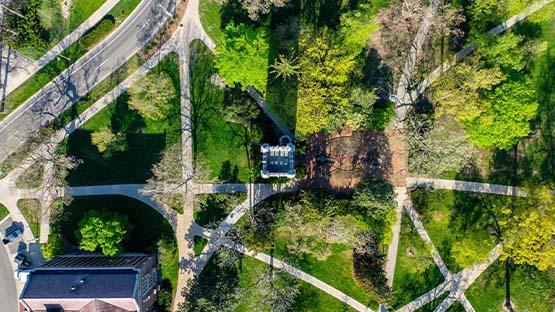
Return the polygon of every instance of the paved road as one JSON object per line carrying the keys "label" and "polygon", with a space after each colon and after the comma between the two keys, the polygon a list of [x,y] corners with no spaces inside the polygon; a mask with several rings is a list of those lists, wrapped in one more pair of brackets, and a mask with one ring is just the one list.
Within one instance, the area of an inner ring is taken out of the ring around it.
{"label": "paved road", "polygon": [[45,124],[70,106],[87,93],[103,79],[109,75],[138,51],[157,31],[163,22],[168,19],[166,12],[173,12],[175,8],[175,0],[143,0],[121,26],[100,44],[79,60],[3,120],[0,124],[0,162],[24,142],[28,132],[38,130],[39,126]]}
{"label": "paved road", "polygon": [[17,298],[16,287],[10,259],[4,246],[0,246],[0,251],[0,312],[10,312],[17,311]]}

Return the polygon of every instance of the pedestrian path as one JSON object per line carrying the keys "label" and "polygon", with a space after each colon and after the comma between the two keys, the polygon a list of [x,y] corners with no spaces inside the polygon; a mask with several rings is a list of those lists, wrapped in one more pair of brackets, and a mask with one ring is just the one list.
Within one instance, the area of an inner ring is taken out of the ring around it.
{"label": "pedestrian path", "polygon": [[324,282],[284,262],[274,258],[271,256],[260,252],[256,252],[248,249],[244,246],[240,244],[227,239],[221,240],[221,246],[228,248],[234,249],[240,252],[281,270],[296,278],[304,281],[316,287],[358,311],[363,312],[374,312],[373,310],[353,298]]}
{"label": "pedestrian path", "polygon": [[392,240],[388,247],[386,262],[385,272],[386,272],[387,283],[390,288],[393,286],[393,281],[397,258],[400,235],[401,226],[402,220],[402,215],[403,211],[408,195],[406,188],[402,187],[396,187],[395,190],[396,195],[395,202],[397,203],[396,210],[396,222],[392,229]]}
{"label": "pedestrian path", "polygon": [[407,178],[407,187],[412,188],[421,188],[440,189],[471,192],[501,195],[509,196],[526,197],[526,189],[519,187],[504,185],[494,184],[456,180],[435,179],[423,178]]}
{"label": "pedestrian path", "polygon": [[17,66],[14,71],[9,73],[8,82],[6,86],[6,94],[8,94],[19,86],[29,78],[53,60],[59,57],[60,53],[80,38],[95,25],[103,19],[106,14],[112,10],[119,2],[119,0],[108,0],[79,26],[37,60],[26,66]]}

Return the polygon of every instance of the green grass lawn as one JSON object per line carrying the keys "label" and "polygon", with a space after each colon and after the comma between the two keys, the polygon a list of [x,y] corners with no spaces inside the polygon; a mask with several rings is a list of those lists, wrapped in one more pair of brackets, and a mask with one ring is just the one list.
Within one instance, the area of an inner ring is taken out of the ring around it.
{"label": "green grass lawn", "polygon": [[193,146],[196,157],[205,161],[208,170],[208,178],[213,181],[222,176],[226,168],[234,172],[235,180],[247,183],[249,175],[246,142],[249,142],[244,127],[238,124],[227,122],[222,113],[224,106],[224,91],[209,83],[209,78],[215,71],[213,64],[214,55],[201,43],[196,40],[191,48],[193,57],[191,63],[192,72],[191,77],[192,91],[191,91],[193,139]]}
{"label": "green grass lawn", "polygon": [[198,236],[195,236],[194,239],[194,252],[195,256],[199,256],[202,252],[205,246],[207,245],[208,241],[206,238]]}
{"label": "green grass lawn", "polygon": [[[129,95],[125,93],[93,117],[79,129],[70,135],[65,145],[65,152],[84,161],[76,170],[71,172],[68,178],[70,185],[83,185],[129,183],[143,183],[152,176],[151,167],[160,160],[160,153],[170,146],[181,143],[180,101],[179,96],[179,72],[174,53],[162,61],[149,75],[155,75],[158,70],[167,72],[171,77],[175,90],[175,97],[172,101],[174,107],[166,119],[156,121],[144,119],[134,110],[130,109],[128,105]],[[105,126],[109,127],[115,132],[124,132],[126,136],[127,146],[125,151],[117,153],[106,159],[91,142],[91,133]]]}
{"label": "green grass lawn", "polygon": [[[111,29],[107,29],[106,33],[94,35],[97,40],[86,40],[87,33],[79,40],[60,53],[71,60],[69,61],[62,59],[55,59],[50,62],[35,74],[14,90],[6,97],[6,104],[5,108],[6,114],[0,115],[0,121],[12,111],[25,102],[30,97],[37,92],[49,82],[60,74],[64,70],[85,54],[89,49],[115,29],[132,11],[141,0],[122,0],[107,14],[114,18],[115,23]],[[82,42],[89,42],[88,46],[83,46]],[[84,3],[89,1],[81,0]],[[94,28],[89,31],[90,33]]]}
{"label": "green grass lawn", "polygon": [[0,204],[0,220],[1,220],[8,216],[9,214],[9,212],[7,208],[2,204]]}
{"label": "green grass lawn", "polygon": [[432,241],[438,250],[449,270],[453,273],[460,271],[462,269],[451,256],[451,250],[453,243],[458,241],[466,236],[472,235],[472,237],[479,238],[482,244],[486,246],[481,254],[485,259],[489,254],[489,250],[493,249],[496,244],[495,240],[483,229],[484,219],[487,218],[484,206],[492,204],[492,201],[501,201],[507,198],[501,196],[478,194],[467,192],[460,192],[444,190],[436,190],[432,191],[424,190],[416,190],[411,193],[415,208],[421,217],[421,219]]}
{"label": "green grass lawn", "polygon": [[[530,267],[522,266],[517,266],[511,274],[511,299],[515,305],[514,311],[552,312],[555,305],[555,271],[553,270],[542,272]],[[476,311],[487,312],[498,312],[507,311],[502,308],[505,298],[505,269],[504,262],[497,261],[484,272],[466,292],[466,296]]]}
{"label": "green grass lawn", "polygon": [[[242,259],[241,263],[235,270],[231,271],[225,280],[230,286],[243,288],[244,292],[233,302],[229,302],[230,305],[238,304],[236,311],[243,312],[252,311],[248,304],[257,294],[255,290],[261,272],[267,272],[269,270],[269,266],[255,259],[246,257]],[[290,311],[320,312],[355,311],[335,298],[309,284],[299,280],[299,293]],[[216,256],[213,256],[200,275],[199,281],[203,289],[209,289],[215,286],[216,273],[221,272],[216,263]]]}
{"label": "green grass lawn", "polygon": [[221,28],[222,21],[220,12],[221,6],[214,0],[200,0],[199,7],[199,12],[202,25],[205,30],[211,39],[213,39],[216,44],[223,42],[224,34]]}
{"label": "green grass lawn", "polygon": [[68,25],[68,32],[70,32],[77,27],[106,2],[106,0],[73,0],[70,10],[69,20]]}
{"label": "green grass lawn", "polygon": [[[77,246],[79,243],[74,233],[78,230],[78,225],[83,217],[85,212],[89,210],[99,210],[106,209],[114,213],[126,215],[133,228],[127,235],[126,239],[123,243],[124,252],[137,252],[156,253],[158,247],[161,253],[160,262],[162,269],[162,279],[168,279],[173,287],[173,291],[176,291],[178,259],[175,235],[171,226],[161,215],[152,208],[143,203],[127,197],[121,196],[90,196],[86,197],[75,197],[73,202],[68,206],[64,206],[63,216],[60,222],[60,227],[63,235],[68,242]],[[165,244],[160,243],[161,240],[165,241]]]}
{"label": "green grass lawn", "polygon": [[404,215],[402,223],[400,240],[394,277],[392,293],[392,306],[397,309],[412,301],[441,283],[444,279],[439,270],[433,261],[430,255],[429,249],[420,238],[408,216]]}
{"label": "green grass lawn", "polygon": [[[379,304],[376,299],[362,288],[358,286],[353,277],[352,266],[352,249],[346,245],[340,244],[335,244],[331,245],[332,254],[324,260],[319,260],[312,255],[306,254],[299,256],[291,254],[287,251],[287,241],[282,237],[278,237],[275,242],[274,256],[278,259],[295,259],[295,266],[306,273],[311,275],[319,279],[350,296],[360,302],[376,309]],[[265,251],[270,254],[270,249]]]}
{"label": "green grass lawn", "polygon": [[194,220],[201,226],[205,227],[211,224],[215,225],[221,221],[238,205],[246,199],[246,193],[235,193],[233,194],[200,194],[195,196],[194,209]]}
{"label": "green grass lawn", "polygon": [[41,210],[41,206],[40,202],[36,199],[20,199],[17,203],[18,208],[21,212],[27,221],[32,231],[35,238],[38,239],[40,236],[40,231],[41,217],[42,215]]}

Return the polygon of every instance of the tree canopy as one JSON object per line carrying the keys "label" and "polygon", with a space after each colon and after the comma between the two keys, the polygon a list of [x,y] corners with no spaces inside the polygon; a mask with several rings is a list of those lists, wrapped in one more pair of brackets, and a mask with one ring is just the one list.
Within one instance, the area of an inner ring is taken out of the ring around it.
{"label": "tree canopy", "polygon": [[125,235],[133,228],[128,221],[127,216],[111,213],[105,210],[103,211],[91,210],[86,212],[83,218],[79,223],[79,229],[76,234],[80,241],[79,248],[86,251],[94,252],[100,249],[105,256],[114,256],[120,254],[123,250],[121,243],[125,239]]}
{"label": "tree canopy", "polygon": [[236,84],[240,84],[243,90],[248,86],[252,86],[260,92],[264,94],[266,90],[268,67],[269,35],[269,30],[265,27],[254,27],[250,25],[242,24],[235,25],[232,22],[225,27],[225,39],[221,44],[217,45],[215,51],[216,57],[214,66],[218,71],[219,75],[230,85]]}
{"label": "tree canopy", "polygon": [[91,134],[91,140],[93,144],[97,146],[99,152],[103,154],[103,157],[107,158],[111,157],[114,153],[126,150],[126,138],[124,133],[120,133],[114,134],[110,128],[106,126],[99,129]]}
{"label": "tree canopy", "polygon": [[172,105],[172,101],[175,97],[176,91],[169,75],[165,72],[159,72],[161,73],[148,75],[134,84],[129,89],[130,97],[129,104],[131,108],[139,112],[144,119],[160,120],[165,118],[167,114],[171,109]]}

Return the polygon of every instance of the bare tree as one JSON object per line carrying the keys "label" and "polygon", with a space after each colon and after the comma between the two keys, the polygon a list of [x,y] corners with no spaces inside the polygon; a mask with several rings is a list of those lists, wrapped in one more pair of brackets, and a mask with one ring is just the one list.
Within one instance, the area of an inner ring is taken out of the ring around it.
{"label": "bare tree", "polygon": [[[284,7],[291,0],[239,0],[241,5],[248,13],[250,19],[256,21],[262,15],[269,13],[272,7]],[[220,0],[218,1],[221,5],[227,3],[229,0]]]}

